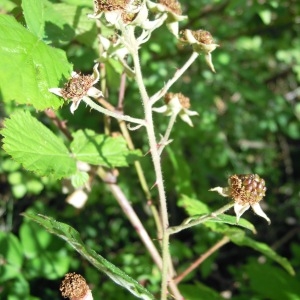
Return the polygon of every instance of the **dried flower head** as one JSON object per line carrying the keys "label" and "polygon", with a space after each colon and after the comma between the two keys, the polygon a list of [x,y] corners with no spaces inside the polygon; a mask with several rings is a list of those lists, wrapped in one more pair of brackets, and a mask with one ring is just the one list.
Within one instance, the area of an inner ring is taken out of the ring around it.
{"label": "dried flower head", "polygon": [[181,108],[185,109],[189,109],[191,105],[190,103],[190,99],[189,98],[184,96],[182,93],[168,93],[164,96],[164,100],[166,104],[169,104],[175,96],[176,97],[177,97],[181,106]]}
{"label": "dried flower head", "polygon": [[96,13],[98,14],[102,12],[114,11],[119,10],[124,10],[128,4],[129,2],[129,0],[94,0]]}
{"label": "dried flower head", "polygon": [[180,15],[182,14],[182,11],[181,6],[179,2],[175,0],[159,0],[158,2],[166,7],[166,9],[175,14]]}
{"label": "dried flower head", "polygon": [[93,84],[94,80],[92,76],[88,75],[83,75],[80,73],[78,73],[69,80],[64,86],[61,90],[62,97],[66,100],[71,99],[73,99],[73,101],[77,101],[87,94],[88,91]]}
{"label": "dried flower head", "polygon": [[92,86],[99,81],[99,77],[98,64],[96,64],[93,69],[93,75],[83,75],[79,73],[72,72],[70,80],[65,84],[63,88],[50,88],[49,91],[59,96],[64,98],[66,100],[70,99],[72,102],[70,110],[72,114],[77,109],[82,99],[88,96],[97,98],[103,96],[102,92],[94,87]]}
{"label": "dried flower head", "polygon": [[190,116],[194,116],[199,114],[198,113],[194,111],[189,110],[190,106],[190,100],[187,96],[186,98],[182,93],[167,93],[164,98],[164,100],[166,104],[163,106],[157,108],[153,108],[153,111],[161,113],[163,113],[168,116],[175,115],[179,115],[180,118],[189,125],[193,126]]}
{"label": "dried flower head", "polygon": [[202,43],[208,45],[213,44],[214,42],[213,38],[210,32],[203,30],[199,30],[197,31],[193,31],[192,33],[196,40],[200,43]]}
{"label": "dried flower head", "polygon": [[66,273],[65,277],[60,286],[60,290],[63,297],[65,298],[69,298],[72,300],[83,300],[93,299],[91,293],[91,292],[85,280],[81,275],[74,273]]}
{"label": "dried flower head", "polygon": [[256,214],[264,218],[270,224],[271,222],[267,215],[263,211],[259,203],[265,195],[266,190],[265,181],[256,174],[242,174],[238,175],[233,175],[229,176],[228,181],[229,186],[224,188],[218,187],[211,189],[211,191],[216,191],[223,196],[232,198],[234,201],[234,208],[238,222],[243,213],[251,207]]}
{"label": "dried flower head", "polygon": [[212,36],[209,32],[204,30],[200,30],[194,31],[188,29],[180,32],[181,34],[181,41],[188,44],[192,45],[194,51],[199,53],[203,53],[205,55],[205,59],[208,65],[213,72],[215,72],[214,65],[213,67],[211,52],[215,50],[219,45],[215,44],[214,40]]}
{"label": "dried flower head", "polygon": [[187,19],[187,16],[183,16],[181,7],[180,3],[176,0],[160,0],[157,2],[153,2],[149,0],[147,0],[147,4],[149,8],[153,13],[157,14],[157,19],[161,19],[166,22],[166,24],[171,33],[178,37],[179,27],[179,22],[183,20]]}
{"label": "dried flower head", "polygon": [[252,205],[262,200],[265,195],[266,190],[265,181],[256,174],[243,174],[239,175],[234,175],[230,176],[228,180],[230,197],[236,202],[243,204],[248,204]]}
{"label": "dried flower head", "polygon": [[104,14],[106,21],[112,25],[113,25],[118,29],[122,28],[124,24],[130,24],[139,26],[143,27],[143,24],[148,22],[147,17],[148,19],[148,10],[145,3],[145,0],[120,0],[116,1],[110,0],[95,0],[95,13],[87,16],[93,18],[100,18]]}

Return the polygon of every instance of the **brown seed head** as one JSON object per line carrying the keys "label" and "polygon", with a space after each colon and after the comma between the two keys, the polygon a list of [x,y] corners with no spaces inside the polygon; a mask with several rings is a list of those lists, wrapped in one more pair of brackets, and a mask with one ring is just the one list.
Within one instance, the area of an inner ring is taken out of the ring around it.
{"label": "brown seed head", "polygon": [[120,10],[124,10],[129,2],[129,0],[94,0],[96,11],[96,13],[111,11]]}
{"label": "brown seed head", "polygon": [[60,286],[60,290],[63,297],[72,299],[77,298],[82,298],[89,292],[89,288],[85,280],[81,275],[74,273],[66,273],[65,277]]}
{"label": "brown seed head", "polygon": [[266,190],[265,181],[256,174],[242,174],[238,175],[234,175],[230,176],[228,180],[230,197],[235,201],[241,204],[248,204],[252,205],[262,200],[265,195]]}
{"label": "brown seed head", "polygon": [[191,105],[190,104],[190,100],[187,96],[186,98],[182,93],[167,93],[164,98],[166,104],[168,104],[174,97],[178,97],[178,99],[181,105],[184,109],[189,109]]}
{"label": "brown seed head", "polygon": [[179,15],[183,15],[182,14],[181,6],[179,2],[175,0],[159,0],[159,3],[165,6],[167,9],[175,14]]}
{"label": "brown seed head", "polygon": [[215,43],[214,42],[213,38],[210,32],[203,30],[198,30],[196,31],[192,31],[192,33],[195,39],[199,42],[207,45]]}
{"label": "brown seed head", "polygon": [[94,81],[93,76],[88,75],[84,75],[78,74],[77,76],[73,77],[66,83],[64,87],[61,91],[61,93],[64,99],[71,99],[75,101],[82,98],[82,97],[86,95],[90,87],[92,87]]}

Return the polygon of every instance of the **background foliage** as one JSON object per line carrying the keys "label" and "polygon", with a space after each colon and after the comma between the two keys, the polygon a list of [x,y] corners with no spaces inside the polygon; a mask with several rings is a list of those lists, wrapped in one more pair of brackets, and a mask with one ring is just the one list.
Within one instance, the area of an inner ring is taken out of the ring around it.
{"label": "background foliage", "polygon": [[[184,281],[181,287],[188,299],[218,299],[229,294],[232,299],[300,299],[299,283],[300,251],[299,243],[300,147],[300,51],[300,6],[296,0],[279,1],[205,1],[181,1],[184,13],[190,18],[181,24],[182,28],[210,30],[220,47],[212,53],[216,74],[211,73],[203,59],[199,59],[173,88],[172,92],[182,92],[192,100],[192,109],[199,112],[199,118],[193,119],[194,128],[190,130],[185,123],[178,121],[171,136],[174,140],[163,156],[163,167],[168,196],[171,226],[180,223],[187,215],[178,203],[182,194],[201,200],[213,209],[224,205],[224,199],[207,191],[213,186],[224,186],[228,175],[235,173],[257,173],[266,180],[268,190],[264,203],[265,209],[273,224],[268,227],[263,220],[248,211],[246,218],[254,223],[258,232],[254,239],[269,245],[281,255],[289,259],[296,271],[295,277],[252,250],[229,243],[208,259]],[[61,188],[66,184],[51,177],[42,177],[24,170],[18,162],[12,160],[1,148],[0,153],[0,206],[1,212],[0,253],[0,297],[4,299],[59,299],[58,285],[65,273],[72,270],[81,273],[91,285],[95,299],[134,299],[126,291],[116,286],[105,276],[100,273],[62,241],[20,216],[21,212],[39,212],[69,224],[77,230],[86,244],[97,252],[106,254],[106,258],[145,285],[153,294],[158,292],[159,274],[130,224],[103,182],[95,178],[87,205],[80,211],[65,202],[66,196]],[[70,62],[75,70],[90,72],[97,57],[96,28],[93,22],[87,20],[86,14],[92,12],[93,2],[88,0],[37,1],[35,6],[25,10],[30,1],[4,0],[0,5],[0,12],[17,20],[20,26],[13,28],[7,20],[0,23],[0,40],[6,40],[18,29],[28,36],[20,36],[20,45],[25,48],[30,32],[36,36],[37,45],[33,58],[38,60],[39,48],[47,44],[64,50],[57,50],[57,54],[63,62]],[[29,96],[38,103],[40,95],[48,97],[52,106],[57,108],[63,105],[42,86],[39,93],[32,95],[35,74],[47,76],[57,72],[68,78],[72,66],[63,64],[53,66],[48,75],[41,73],[32,64],[32,74],[21,74],[25,57],[17,57],[13,55],[0,58],[0,123],[14,112],[29,111],[57,135],[61,135],[48,116],[25,105]],[[141,61],[149,93],[157,91],[174,71],[186,61],[192,50],[177,44],[165,27],[157,31],[141,51]],[[171,252],[179,273],[217,241],[222,235],[199,226],[171,238]],[[143,220],[152,237],[156,236],[136,174],[132,168],[119,168],[118,182]],[[84,127],[103,134],[104,123],[97,113],[91,112],[81,105],[74,115],[70,115],[69,108],[66,104],[57,113],[62,120],[66,120],[71,133]],[[138,91],[134,82],[127,81],[124,110],[134,116],[141,116]],[[110,100],[116,107],[119,79],[113,61],[106,63]],[[132,134],[135,145],[144,153],[148,152],[146,137],[142,129]],[[149,155],[140,159],[150,186],[155,180]],[[166,119],[162,116],[157,116],[155,120],[161,133],[166,128]],[[20,133],[19,141],[25,144],[27,138]],[[118,130],[117,123],[113,120],[112,129]],[[15,68],[7,68],[12,59]],[[157,193],[152,189],[153,202]],[[53,78],[53,86],[60,86]],[[44,17],[39,13],[43,9]]]}

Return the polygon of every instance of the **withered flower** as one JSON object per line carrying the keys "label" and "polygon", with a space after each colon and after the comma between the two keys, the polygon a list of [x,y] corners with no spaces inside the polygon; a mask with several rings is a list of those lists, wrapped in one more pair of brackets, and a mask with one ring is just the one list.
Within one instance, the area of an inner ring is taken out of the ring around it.
{"label": "withered flower", "polygon": [[71,300],[93,300],[93,297],[91,291],[88,286],[85,280],[81,275],[74,273],[66,273],[65,277],[60,286],[60,290],[62,295],[64,298],[68,298]]}
{"label": "withered flower", "polygon": [[215,72],[215,69],[213,65],[212,60],[211,52],[215,50],[219,45],[214,43],[213,37],[212,36],[209,32],[204,30],[200,30],[194,31],[188,29],[181,32],[181,41],[184,43],[191,44],[195,52],[202,53],[205,55],[205,59],[208,65],[213,72]]}
{"label": "withered flower", "polygon": [[183,94],[179,93],[167,93],[164,99],[166,104],[160,107],[151,109],[156,112],[162,113],[168,116],[175,115],[179,115],[180,118],[185,122],[192,127],[193,125],[192,120],[191,122],[190,116],[194,116],[199,114],[195,111],[193,111],[189,110],[190,106],[190,99],[184,96]]}
{"label": "withered flower", "polygon": [[178,37],[179,27],[179,22],[183,20],[187,19],[187,16],[182,15],[182,12],[180,3],[176,0],[159,0],[158,2],[154,2],[147,0],[147,4],[149,8],[152,12],[163,16],[164,19],[166,19],[166,24],[171,33]]}
{"label": "withered flower", "polygon": [[224,188],[218,187],[212,189],[209,191],[216,191],[223,196],[232,198],[234,201],[234,209],[238,222],[243,213],[251,207],[255,213],[266,220],[270,224],[271,222],[267,215],[263,211],[259,203],[265,195],[266,190],[265,181],[256,174],[242,174],[238,175],[233,175],[229,176],[228,182],[229,186]]}
{"label": "withered flower", "polygon": [[70,109],[72,115],[78,107],[82,99],[89,96],[96,98],[103,96],[102,92],[93,86],[94,84],[98,82],[100,77],[98,69],[98,62],[93,69],[93,75],[83,75],[79,73],[72,72],[71,79],[67,82],[63,88],[50,88],[49,91],[59,96],[64,98],[66,100],[70,99],[72,102]]}

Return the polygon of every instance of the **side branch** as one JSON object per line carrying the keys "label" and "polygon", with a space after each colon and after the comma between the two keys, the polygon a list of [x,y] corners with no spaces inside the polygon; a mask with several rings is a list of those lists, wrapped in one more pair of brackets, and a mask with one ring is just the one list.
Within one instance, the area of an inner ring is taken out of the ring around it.
{"label": "side branch", "polygon": [[82,99],[87,105],[93,109],[97,110],[99,112],[117,119],[141,125],[141,126],[145,126],[146,124],[145,120],[137,118],[134,118],[127,115],[122,115],[122,114],[111,111],[100,106],[90,99],[91,98],[86,97]]}

